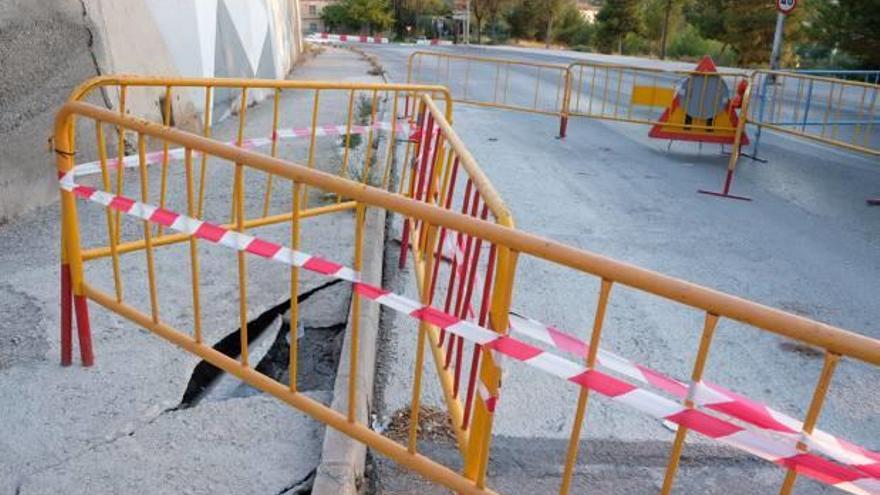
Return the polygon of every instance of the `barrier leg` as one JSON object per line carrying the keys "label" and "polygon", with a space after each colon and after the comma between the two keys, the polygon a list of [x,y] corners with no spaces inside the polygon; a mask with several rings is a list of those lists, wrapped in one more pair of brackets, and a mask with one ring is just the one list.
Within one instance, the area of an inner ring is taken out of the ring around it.
{"label": "barrier leg", "polygon": [[405,266],[410,234],[410,223],[408,218],[404,217],[403,222],[403,229],[401,239],[400,253],[399,260],[399,269],[403,269]]}
{"label": "barrier leg", "polygon": [[732,184],[734,172],[741,152],[742,142],[742,135],[743,135],[748,113],[749,98],[747,92],[742,108],[741,117],[736,128],[735,134],[723,187],[722,191],[718,192],[705,190],[698,190],[699,193],[727,198],[748,201],[752,200],[747,197],[734,195],[730,194],[730,189]]}
{"label": "barrier leg", "polygon": [[720,192],[701,189],[697,191],[702,194],[722,197],[746,201],[751,201],[752,198],[730,194],[730,190],[732,183],[734,171],[733,169],[728,169],[726,175],[723,188]]}
{"label": "barrier leg", "polygon": [[71,282],[70,265],[67,263],[61,263],[60,284],[60,297],[61,315],[60,322],[61,362],[61,366],[70,366],[72,361],[72,301]]}
{"label": "barrier leg", "polygon": [[78,335],[78,340],[82,363],[86,367],[92,366],[94,362],[87,302],[84,295],[73,295]]}
{"label": "barrier leg", "polygon": [[568,120],[568,116],[564,115],[560,117],[560,125],[559,134],[558,138],[565,138],[566,136],[567,126]]}

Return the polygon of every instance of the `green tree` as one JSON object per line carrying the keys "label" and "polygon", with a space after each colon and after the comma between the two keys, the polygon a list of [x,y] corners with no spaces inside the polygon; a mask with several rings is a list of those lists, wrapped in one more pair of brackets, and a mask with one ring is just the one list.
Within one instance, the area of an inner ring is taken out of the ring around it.
{"label": "green tree", "polygon": [[559,16],[559,20],[556,22],[553,35],[554,40],[565,44],[571,47],[577,47],[581,49],[588,47],[592,42],[593,33],[594,29],[592,24],[584,20],[580,12],[577,8],[576,4],[571,3],[565,6]]}
{"label": "green tree", "polygon": [[[766,64],[769,60],[775,28],[777,13],[771,0],[702,0],[692,2],[685,10],[687,20],[698,29],[703,38],[717,40],[735,49],[739,65]],[[790,60],[793,55],[792,47],[800,35],[801,20],[808,5],[801,5],[786,21],[784,35],[786,42],[783,60]]]}
{"label": "green tree", "polygon": [[814,11],[808,18],[807,33],[810,39],[829,48],[841,50],[856,58],[860,62],[866,66],[875,68],[880,66],[880,0],[813,0]]}
{"label": "green tree", "polygon": [[618,53],[622,52],[624,37],[629,33],[639,34],[642,30],[642,23],[641,2],[637,0],[607,0],[599,12],[596,19],[598,24],[597,41],[601,49],[609,52],[611,47],[615,46]]}
{"label": "green tree", "polygon": [[486,19],[490,12],[490,3],[494,0],[470,0],[471,11],[475,24],[476,30],[477,44],[481,44],[482,40],[482,31],[483,21]]}
{"label": "green tree", "polygon": [[342,3],[348,9],[348,13],[352,20],[360,25],[363,30],[364,25],[371,36],[378,31],[384,31],[390,28],[394,23],[394,17],[391,11],[391,7],[388,0],[346,0]]}
{"label": "green tree", "polygon": [[666,55],[667,42],[670,37],[670,33],[678,32],[681,28],[683,23],[682,4],[682,0],[646,0],[643,16],[644,34],[647,39],[657,47],[656,53],[659,53],[660,58],[664,59]]}
{"label": "green tree", "polygon": [[340,3],[337,3],[328,5],[321,10],[321,18],[327,28],[331,32],[335,32],[339,30],[358,29],[357,23],[351,18],[348,10],[344,4]]}

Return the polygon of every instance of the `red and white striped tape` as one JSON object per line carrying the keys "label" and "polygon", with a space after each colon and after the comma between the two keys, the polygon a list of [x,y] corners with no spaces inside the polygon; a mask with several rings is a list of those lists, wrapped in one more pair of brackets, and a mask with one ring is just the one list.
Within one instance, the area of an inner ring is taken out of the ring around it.
{"label": "red and white striped tape", "polygon": [[[638,364],[600,347],[597,354],[597,365],[662,390],[680,399],[690,399],[697,405],[731,416],[768,433],[786,437],[790,444],[795,446],[800,441],[843,464],[850,466],[873,478],[880,478],[880,454],[874,452],[818,429],[809,434],[803,432],[803,423],[762,403],[751,400],[716,384],[700,381],[690,384],[667,376],[660,372]],[[510,330],[514,333],[525,336],[562,351],[582,358],[587,355],[589,348],[588,344],[554,327],[530,318],[511,313],[509,317]],[[450,254],[443,253],[453,259],[461,276],[463,267],[461,260],[465,257],[459,245],[447,236],[443,246]],[[475,272],[476,285],[482,285],[480,274]],[[469,301],[467,310],[472,313]]]}
{"label": "red and white striped tape", "polygon": [[435,46],[439,45],[444,46],[449,46],[455,44],[449,40],[443,40],[434,38],[429,40],[425,39],[426,40],[416,40],[415,45],[430,45]]}
{"label": "red and white striped tape", "polygon": [[[347,126],[334,124],[315,126],[314,132],[317,137],[355,135],[367,134],[370,129],[381,131],[390,131],[392,127],[389,122],[377,122],[371,125],[351,125],[350,133]],[[277,130],[276,135],[278,140],[307,138],[311,137],[313,130],[311,126],[301,128],[285,128]],[[81,176],[95,174],[101,171],[101,160],[97,160],[77,165],[74,169],[75,176]],[[239,146],[246,149],[252,149],[271,145],[273,140],[265,137],[245,138]],[[164,156],[164,149],[147,153],[145,157],[146,165],[153,165],[162,163]],[[409,139],[414,130],[410,124],[397,123],[395,132],[400,133],[403,138]],[[139,166],[139,159],[137,154],[131,154],[124,157],[122,161],[125,168],[133,168]],[[174,148],[168,150],[168,160],[184,160],[185,148]],[[109,170],[114,170],[118,168],[118,157],[105,159]],[[224,143],[232,145],[238,145],[235,140]],[[199,152],[194,151],[192,156],[200,156]]]}
{"label": "red and white striped tape", "polygon": [[880,494],[880,482],[849,467],[840,465],[810,453],[800,451],[790,442],[748,430],[696,409],[690,409],[676,402],[608,375],[470,322],[375,286],[361,282],[355,271],[342,265],[210,223],[75,183],[73,174],[69,173],[60,177],[60,187],[76,196],[144,220],[220,245],[351,282],[358,294],[397,311],[404,313],[515,360],[586,388],[660,419],[664,419],[798,472],[803,475],[852,493],[869,495]]}
{"label": "red and white striped tape", "polygon": [[[842,463],[853,467],[872,477],[880,477],[880,454],[851,443],[818,429],[811,434],[804,433],[802,422],[759,402],[754,401],[716,384],[704,381],[688,383],[667,376],[662,373],[631,361],[600,347],[597,357],[598,365],[638,381],[661,389],[681,399],[690,398],[695,404],[736,418],[762,430],[785,437],[794,444],[800,441]],[[576,356],[587,356],[588,344],[556,328],[522,316],[510,314],[510,326],[512,331]]]}
{"label": "red and white striped tape", "polygon": [[305,40],[315,42],[331,42],[329,41],[344,42],[370,43],[375,44],[388,44],[390,40],[386,37],[376,37],[359,35],[333,34],[323,32],[307,36]]}

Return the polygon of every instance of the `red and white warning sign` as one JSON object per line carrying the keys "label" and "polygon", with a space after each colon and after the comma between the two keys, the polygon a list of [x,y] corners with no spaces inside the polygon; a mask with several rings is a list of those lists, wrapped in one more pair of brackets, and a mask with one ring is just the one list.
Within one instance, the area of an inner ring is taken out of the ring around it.
{"label": "red and white warning sign", "polygon": [[[735,130],[740,122],[736,111],[742,101],[742,96],[747,88],[747,83],[738,85],[736,96],[731,99],[729,87],[721,75],[711,75],[718,71],[710,56],[705,56],[694,69],[694,73],[680,81],[672,102],[649,132],[650,137],[664,139],[725,144],[734,144]],[[744,131],[740,141],[743,146],[749,144],[748,137]]]}

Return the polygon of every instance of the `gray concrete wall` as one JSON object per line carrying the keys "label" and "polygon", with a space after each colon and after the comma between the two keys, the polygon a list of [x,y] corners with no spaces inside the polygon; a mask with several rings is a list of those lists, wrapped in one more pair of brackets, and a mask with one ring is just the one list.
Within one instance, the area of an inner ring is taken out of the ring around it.
{"label": "gray concrete wall", "polygon": [[97,74],[91,48],[93,40],[80,0],[0,0],[0,224],[12,216],[33,207],[47,203],[58,197],[54,177],[53,155],[49,154],[47,140],[50,135],[55,110],[65,101],[70,90],[78,83]]}
{"label": "gray concrete wall", "polygon": [[[98,74],[124,73],[176,77],[233,77],[283,79],[294,66],[303,49],[298,0],[0,0],[0,222],[34,207],[51,202],[57,197],[53,158],[47,144],[54,114],[76,85]],[[203,110],[204,92],[199,89],[177,91],[173,98],[173,114],[178,125],[199,123]],[[164,89],[131,89],[126,102],[127,113],[158,121]],[[214,101],[215,120],[225,117],[235,102],[235,94],[217,92]],[[113,108],[117,106],[119,93],[113,89],[88,95],[88,101]],[[84,152],[95,145],[91,129],[78,129],[77,146]],[[255,100],[265,96],[256,91],[249,96]]]}

